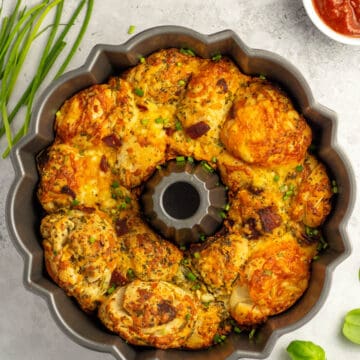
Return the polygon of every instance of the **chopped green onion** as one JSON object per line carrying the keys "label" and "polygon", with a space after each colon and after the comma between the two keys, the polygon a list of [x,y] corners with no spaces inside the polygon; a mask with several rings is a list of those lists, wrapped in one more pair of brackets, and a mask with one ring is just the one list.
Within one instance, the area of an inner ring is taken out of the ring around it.
{"label": "chopped green onion", "polygon": [[191,289],[195,291],[200,289],[201,287],[201,285],[199,284],[195,284],[194,287],[193,285]]}
{"label": "chopped green onion", "polygon": [[213,61],[217,62],[221,60],[222,56],[221,54],[217,54],[213,56],[212,59]]}
{"label": "chopped green onion", "polygon": [[75,199],[71,202],[71,206],[78,206],[80,203],[80,201],[76,199]]}
{"label": "chopped green onion", "polygon": [[192,314],[188,313],[185,315],[185,318],[188,322],[191,318],[191,315]]}
{"label": "chopped green onion", "polygon": [[179,86],[183,86],[187,83],[183,80],[179,80],[178,83]]}
{"label": "chopped green onion", "polygon": [[204,242],[206,238],[205,234],[201,234],[199,237],[199,240],[203,242],[203,240]]}
{"label": "chopped green onion", "polygon": [[181,163],[185,162],[185,157],[183,156],[178,156],[177,158],[176,156],[176,161],[177,163]]}
{"label": "chopped green onion", "polygon": [[141,56],[139,58],[140,63],[143,64],[147,61],[146,60],[145,57]]}
{"label": "chopped green onion", "polygon": [[214,172],[214,170],[207,162],[203,161],[201,164],[204,170],[205,170],[210,173]]}
{"label": "chopped green onion", "polygon": [[175,125],[175,129],[179,131],[182,130],[182,125],[180,121],[178,120],[176,120]]}
{"label": "chopped green onion", "polygon": [[118,181],[114,181],[111,185],[112,189],[113,187],[114,189],[119,187],[120,186]]}
{"label": "chopped green onion", "polygon": [[261,80],[266,80],[266,76],[262,74],[260,74],[259,77]]}
{"label": "chopped green onion", "polygon": [[130,35],[134,33],[136,28],[135,25],[130,25],[128,29],[127,33]]}
{"label": "chopped green onion", "polygon": [[129,268],[127,271],[127,278],[129,279],[133,279],[135,278],[135,274],[133,269]]}
{"label": "chopped green onion", "polygon": [[186,251],[186,246],[184,245],[182,245],[178,248],[182,251]]}
{"label": "chopped green onion", "polygon": [[148,125],[149,121],[148,119],[141,119],[141,124],[145,126]]}
{"label": "chopped green onion", "polygon": [[240,334],[242,331],[242,329],[241,329],[237,326],[236,325],[233,329],[235,333]]}
{"label": "chopped green onion", "polygon": [[144,91],[140,88],[136,88],[135,87],[134,92],[137,96],[142,97],[144,96]]}
{"label": "chopped green onion", "polygon": [[89,242],[91,244],[95,243],[96,239],[95,237],[91,236],[90,235]]}
{"label": "chopped green onion", "polygon": [[164,119],[161,117],[159,117],[155,119],[155,123],[158,124],[163,124],[164,123]]}
{"label": "chopped green onion", "polygon": [[231,210],[230,209],[230,204],[228,203],[224,206],[224,210],[227,211]]}
{"label": "chopped green onion", "polygon": [[212,157],[211,161],[214,163],[218,162],[217,161],[217,159],[214,155],[214,157]]}
{"label": "chopped green onion", "polygon": [[197,280],[197,276],[190,271],[186,273],[186,278],[191,281],[195,281]]}
{"label": "chopped green onion", "polygon": [[200,259],[201,256],[199,252],[194,252],[193,257],[197,259]]}
{"label": "chopped green onion", "polygon": [[113,285],[107,290],[107,294],[110,295],[115,291],[115,286]]}
{"label": "chopped green onion", "polygon": [[297,165],[295,169],[297,172],[302,172],[304,168],[303,167],[302,165]]}
{"label": "chopped green onion", "polygon": [[162,169],[161,165],[157,165],[156,168],[157,170],[161,170]]}
{"label": "chopped green onion", "polygon": [[131,198],[128,196],[125,197],[125,202],[128,204],[132,203],[131,202]]}
{"label": "chopped green onion", "polygon": [[190,156],[188,158],[187,156],[187,161],[190,163],[194,163],[194,158]]}
{"label": "chopped green onion", "polygon": [[249,335],[249,339],[253,339],[255,335],[256,331],[256,329],[254,328],[250,331]]}
{"label": "chopped green onion", "polygon": [[181,48],[180,50],[180,54],[181,53],[185,55],[191,56],[195,56],[195,54],[193,50],[189,49]]}
{"label": "chopped green onion", "polygon": [[219,214],[222,219],[226,219],[227,218],[227,214],[223,211],[220,211]]}
{"label": "chopped green onion", "polygon": [[278,174],[275,174],[273,178],[274,181],[277,182],[279,181],[280,177]]}
{"label": "chopped green onion", "polygon": [[336,194],[339,192],[337,184],[335,180],[332,180],[332,191],[335,195]]}

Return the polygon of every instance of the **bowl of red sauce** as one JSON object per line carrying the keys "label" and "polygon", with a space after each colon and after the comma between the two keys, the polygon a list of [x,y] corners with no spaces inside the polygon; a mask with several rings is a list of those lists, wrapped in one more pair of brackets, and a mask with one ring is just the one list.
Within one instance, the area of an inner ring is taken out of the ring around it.
{"label": "bowl of red sauce", "polygon": [[360,0],[303,0],[304,7],[308,15],[316,27],[326,35],[331,38],[339,42],[352,45],[360,45]]}

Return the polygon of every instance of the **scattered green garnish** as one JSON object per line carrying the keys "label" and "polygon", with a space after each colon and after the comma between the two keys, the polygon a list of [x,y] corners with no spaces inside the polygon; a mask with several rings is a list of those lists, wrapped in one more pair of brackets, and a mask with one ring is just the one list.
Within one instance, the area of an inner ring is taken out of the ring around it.
{"label": "scattered green garnish", "polygon": [[198,290],[202,287],[201,286],[200,284],[195,284],[194,287],[193,285],[191,289],[194,290]]}
{"label": "scattered green garnish", "polygon": [[80,201],[76,199],[74,199],[73,201],[72,199],[71,206],[75,206],[74,207],[79,205],[80,203]]}
{"label": "scattered green garnish", "polygon": [[228,203],[224,206],[224,210],[227,211],[231,210],[230,209],[230,204]]}
{"label": "scattered green garnish", "polygon": [[200,259],[201,256],[199,252],[195,252],[194,251],[193,256],[195,259]]}
{"label": "scattered green garnish", "polygon": [[222,219],[226,219],[227,218],[227,214],[223,211],[220,211],[219,214]]}
{"label": "scattered green garnish", "polygon": [[156,168],[157,170],[161,170],[162,169],[161,165],[157,165]]}
{"label": "scattered green garnish", "polygon": [[188,162],[190,163],[194,163],[194,161],[193,157],[189,156],[187,159]]}
{"label": "scattered green garnish", "polygon": [[248,336],[250,340],[254,338],[256,331],[256,330],[254,327],[250,332]]}
{"label": "scattered green garnish", "polygon": [[180,121],[178,120],[176,120],[175,125],[175,129],[178,131],[182,130],[182,125]]}
{"label": "scattered green garnish", "polygon": [[214,170],[207,162],[203,161],[202,160],[201,164],[204,170],[205,170],[210,173],[214,172]]}
{"label": "scattered green garnish", "polygon": [[264,74],[260,74],[259,77],[261,80],[266,80],[266,76]]}
{"label": "scattered green garnish", "polygon": [[135,278],[135,274],[133,269],[129,268],[127,271],[127,278],[130,279],[130,280]]}
{"label": "scattered green garnish", "polygon": [[216,333],[213,339],[213,341],[215,344],[219,344],[225,341],[226,339],[226,335],[221,335],[217,333]]}
{"label": "scattered green garnish", "polygon": [[[33,104],[37,91],[52,68],[55,62],[66,45],[64,39],[76,21],[83,7],[87,4],[86,13],[79,32],[67,56],[56,72],[55,79],[63,73],[77,50],[87,29],[91,17],[94,0],[83,0],[79,2],[72,15],[65,26],[61,26],[63,9],[65,0],[43,0],[39,4],[21,9],[22,1],[17,0],[15,5],[10,15],[1,18],[0,29],[0,72],[1,76],[0,97],[0,137],[6,134],[8,146],[3,155],[3,159],[8,155],[12,147],[28,132]],[[13,93],[16,83],[36,39],[45,32],[50,29],[44,48],[39,57],[39,61],[36,66],[36,73],[23,93],[11,110],[9,104],[12,103]],[[23,106],[27,107],[22,125],[14,137],[10,125]],[[41,29],[42,25],[55,7],[54,19],[51,25]],[[61,27],[63,31],[57,33]]]}
{"label": "scattered green garnish", "polygon": [[180,54],[181,53],[185,55],[191,56],[195,56],[195,54],[193,50],[189,49],[181,48],[180,50]]}
{"label": "scattered green garnish", "polygon": [[360,309],[353,309],[346,314],[343,325],[342,331],[344,336],[353,343],[360,344]]}
{"label": "scattered green garnish", "polygon": [[238,334],[242,333],[243,330],[237,326],[234,326],[233,328],[234,332]]}
{"label": "scattered green garnish", "polygon": [[113,187],[114,189],[119,187],[120,185],[118,181],[114,181],[111,185],[112,189]]}
{"label": "scattered green garnish", "polygon": [[137,96],[142,97],[144,96],[144,91],[140,88],[136,88],[135,87],[134,92]]}
{"label": "scattered green garnish", "polygon": [[186,246],[184,245],[182,245],[178,248],[182,251],[185,251],[186,250]]}
{"label": "scattered green garnish", "polygon": [[205,234],[201,234],[199,237],[199,240],[203,242],[203,240],[204,242],[206,238]]}
{"label": "scattered green garnish", "polygon": [[91,236],[89,238],[89,243],[91,244],[95,243],[96,239],[95,237]]}
{"label": "scattered green garnish", "polygon": [[130,204],[131,202],[131,198],[129,196],[125,196],[125,200],[126,204]]}
{"label": "scattered green garnish", "polygon": [[195,281],[197,280],[197,276],[193,273],[190,271],[186,273],[186,278],[191,281]]}
{"label": "scattered green garnish", "polygon": [[212,60],[216,62],[221,60],[222,56],[221,54],[217,54],[213,56],[212,59]]}
{"label": "scattered green garnish", "polygon": [[310,226],[305,226],[305,234],[310,237],[315,237],[319,235],[319,230],[316,228],[308,227]]}
{"label": "scattered green garnish", "polygon": [[161,117],[159,117],[155,119],[155,123],[158,124],[164,124],[165,121],[166,120]]}
{"label": "scattered green garnish", "polygon": [[290,343],[286,349],[292,360],[326,360],[325,351],[319,346],[310,341],[295,340]]}
{"label": "scattered green garnish", "polygon": [[185,161],[185,157],[183,156],[177,156],[176,158],[176,162],[179,163],[184,163]]}
{"label": "scattered green garnish", "polygon": [[339,192],[338,187],[338,186],[335,180],[332,180],[332,191],[335,195],[336,194]]}
{"label": "scattered green garnish", "polygon": [[127,33],[130,35],[134,33],[136,28],[135,25],[130,25],[128,29]]}
{"label": "scattered green garnish", "polygon": [[141,124],[144,126],[148,125],[149,121],[148,119],[141,119]]}
{"label": "scattered green garnish", "polygon": [[217,158],[215,157],[216,156],[212,157],[211,161],[213,162],[211,163],[216,163],[217,162]]}
{"label": "scattered green garnish", "polygon": [[185,315],[185,318],[188,322],[191,318],[191,315],[192,314],[188,313]]}
{"label": "scattered green garnish", "polygon": [[300,164],[296,166],[295,170],[298,172],[302,172],[304,168],[302,168],[304,167]]}
{"label": "scattered green garnish", "polygon": [[107,290],[107,294],[110,295],[115,291],[115,286],[113,285]]}
{"label": "scattered green garnish", "polygon": [[279,181],[280,177],[278,174],[275,174],[273,178],[274,181],[277,182]]}
{"label": "scattered green garnish", "polygon": [[146,61],[145,57],[141,56],[139,58],[139,62],[142,64],[144,64]]}
{"label": "scattered green garnish", "polygon": [[183,80],[179,80],[178,83],[179,86],[183,86],[187,83]]}

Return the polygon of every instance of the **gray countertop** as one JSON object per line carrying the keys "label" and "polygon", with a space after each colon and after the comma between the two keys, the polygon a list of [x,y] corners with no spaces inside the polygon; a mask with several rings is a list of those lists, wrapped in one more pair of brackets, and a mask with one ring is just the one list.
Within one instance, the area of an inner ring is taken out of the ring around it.
{"label": "gray countertop", "polygon": [[[360,175],[360,48],[343,45],[328,39],[315,28],[307,17],[300,0],[224,0],[220,1],[210,0],[131,0],[97,0],[95,4],[94,12],[90,27],[79,50],[68,69],[82,65],[91,48],[97,43],[120,44],[129,38],[127,31],[130,24],[136,25],[136,32],[155,26],[169,24],[186,26],[203,33],[211,33],[226,29],[233,29],[248,46],[273,51],[284,57],[297,67],[307,80],[315,98],[321,103],[337,112],[338,118],[337,141],[348,157],[356,175]],[[58,327],[51,316],[44,300],[25,289],[22,283],[23,261],[8,237],[5,220],[1,220],[0,228],[0,360],[7,360],[80,360],[111,360],[112,356],[92,351],[81,347],[68,338]],[[326,350],[328,360],[351,359],[360,359],[360,346],[352,344],[341,336],[341,326],[344,314],[351,309],[360,307],[360,285],[358,275],[360,263],[360,237],[359,203],[356,201],[354,211],[347,228],[352,245],[352,254],[335,271],[330,292],[324,305],[311,321],[297,330],[285,335],[280,338],[268,359],[281,360],[289,359],[285,350],[290,341],[297,339],[310,340],[319,344]],[[5,202],[9,187],[13,179],[13,172],[10,159],[0,160],[0,218],[4,219]],[[27,83],[35,65],[30,59],[18,83],[19,89]],[[77,2],[66,1],[65,9],[70,13]],[[5,138],[0,141],[1,150],[5,148]],[[33,4],[38,2],[29,0],[24,3]],[[7,0],[5,6],[10,6],[11,1]],[[35,53],[31,59],[37,58]]]}

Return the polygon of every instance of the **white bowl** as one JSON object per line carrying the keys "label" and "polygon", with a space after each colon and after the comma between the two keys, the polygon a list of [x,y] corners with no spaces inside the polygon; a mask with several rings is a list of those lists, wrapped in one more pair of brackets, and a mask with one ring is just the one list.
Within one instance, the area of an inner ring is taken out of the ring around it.
{"label": "white bowl", "polygon": [[356,45],[360,46],[360,37],[354,37],[341,34],[335,31],[326,24],[319,15],[315,8],[312,0],[303,0],[303,4],[306,11],[309,17],[314,24],[319,30],[330,38],[339,42],[346,44],[352,45]]}

